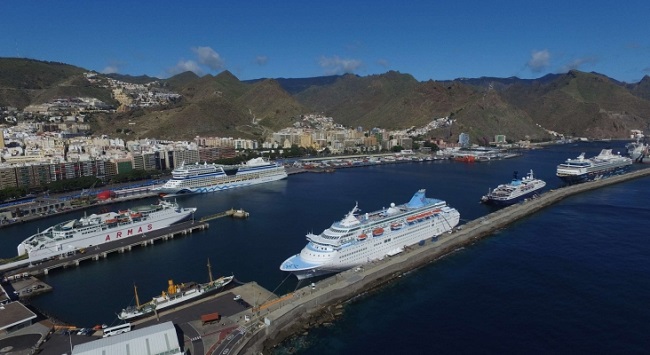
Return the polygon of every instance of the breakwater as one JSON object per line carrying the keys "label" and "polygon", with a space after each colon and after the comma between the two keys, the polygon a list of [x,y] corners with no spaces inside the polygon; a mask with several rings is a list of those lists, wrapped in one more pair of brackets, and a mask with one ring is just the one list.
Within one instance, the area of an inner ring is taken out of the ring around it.
{"label": "breakwater", "polygon": [[452,233],[443,235],[433,242],[428,240],[423,246],[414,245],[403,253],[374,263],[367,264],[360,270],[350,270],[318,282],[314,291],[308,288],[296,290],[294,297],[268,312],[255,313],[260,322],[266,324],[262,329],[248,332],[247,343],[240,353],[253,353],[272,346],[289,335],[304,331],[303,326],[314,316],[328,310],[334,310],[333,306],[401,275],[406,271],[414,269],[433,261],[465,245],[472,244],[477,240],[488,235],[567,197],[590,190],[636,178],[650,175],[650,170],[646,169],[624,175],[550,191],[535,199],[506,208],[463,225]]}

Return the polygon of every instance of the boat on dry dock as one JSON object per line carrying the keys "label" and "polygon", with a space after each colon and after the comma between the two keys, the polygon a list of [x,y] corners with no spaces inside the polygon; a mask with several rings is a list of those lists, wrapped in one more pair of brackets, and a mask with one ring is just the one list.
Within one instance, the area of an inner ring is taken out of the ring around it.
{"label": "boat on dry dock", "polygon": [[[212,280],[211,270],[209,283],[199,284],[192,282],[179,284],[175,284],[172,280],[168,280],[168,288],[159,295],[154,297],[146,303],[140,304],[136,286],[134,285],[135,300],[136,304],[121,310],[117,317],[121,320],[129,320],[145,316],[188,301],[206,296],[215,292],[224,287],[233,281],[235,275],[221,277],[216,280]],[[210,264],[208,260],[208,268],[210,269]]]}

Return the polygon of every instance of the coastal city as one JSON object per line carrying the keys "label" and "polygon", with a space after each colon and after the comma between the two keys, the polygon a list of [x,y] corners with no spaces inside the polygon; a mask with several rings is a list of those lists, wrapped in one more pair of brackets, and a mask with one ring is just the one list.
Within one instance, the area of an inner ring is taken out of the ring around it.
{"label": "coastal city", "polygon": [[[119,203],[135,204],[140,199],[163,197],[160,202],[61,222],[29,237],[18,245],[18,256],[3,260],[3,302],[12,314],[2,327],[9,336],[0,342],[13,343],[23,334],[41,334],[34,347],[64,350],[66,337],[76,333],[74,355],[146,340],[149,334],[174,334],[174,324],[166,320],[180,312],[185,318],[184,332],[190,343],[171,345],[172,352],[190,346],[193,353],[226,353],[259,347],[267,333],[292,326],[283,319],[290,319],[298,304],[339,304],[341,297],[325,288],[339,288],[343,278],[349,290],[360,292],[397,267],[396,260],[410,260],[398,268],[405,271],[465,243],[472,236],[487,234],[485,227],[461,222],[460,211],[420,190],[406,203],[361,215],[357,206],[320,234],[308,233],[305,249],[278,265],[280,270],[296,276],[298,280],[319,279],[318,284],[309,281],[302,291],[278,295],[256,284],[235,282],[235,275],[214,277],[208,259],[208,283],[176,284],[170,279],[167,291],[142,304],[135,289],[136,304],[123,309],[117,316],[122,323],[80,327],[53,319],[32,324],[39,316],[20,302],[55,290],[39,277],[135,248],[206,230],[212,221],[224,217],[246,218],[250,212],[232,209],[195,219],[197,208],[178,205],[177,197],[269,184],[299,173],[331,173],[341,169],[442,161],[470,164],[516,158],[525,150],[546,146],[589,142],[587,138],[567,138],[553,131],[546,131],[554,140],[536,144],[529,141],[508,142],[503,134],[495,136],[489,147],[472,144],[470,135],[461,132],[456,142],[422,140],[430,131],[447,129],[455,123],[448,117],[436,118],[423,127],[399,131],[351,129],[335,123],[334,118],[316,114],[304,114],[296,125],[273,133],[264,141],[227,137],[197,137],[192,141],[173,141],[150,138],[129,140],[89,134],[88,115],[117,110],[99,100],[79,97],[53,100],[44,104],[27,106],[21,113],[11,107],[1,110],[5,121],[1,137],[0,189],[35,191],[53,182],[92,177],[99,180],[80,191],[56,195],[40,192],[12,198],[0,206],[0,227],[9,227],[101,206]],[[648,148],[642,130],[631,130],[624,157],[609,148],[592,157],[578,156],[558,165],[556,175],[570,187],[589,181],[614,181],[605,177],[622,176],[634,162],[646,162]],[[536,210],[531,201],[539,205],[544,199],[560,199],[572,194],[567,187],[554,196],[541,192],[548,185],[531,170],[523,176],[514,175],[511,181],[491,188],[479,199],[486,204],[505,208],[526,202],[524,216]],[[176,93],[151,90],[157,85],[135,85],[86,73],[86,77],[95,84],[106,83],[120,103],[118,110],[167,105],[182,98]],[[159,178],[101,187],[118,175],[136,171],[156,171]],[[238,165],[214,164],[252,151],[258,154]],[[487,230],[510,223],[502,209],[485,218],[500,220]],[[287,158],[282,153],[298,149],[312,154]],[[265,303],[250,300],[255,293],[267,295]],[[88,342],[96,337],[114,339],[107,343]],[[336,277],[321,279],[335,273]]]}

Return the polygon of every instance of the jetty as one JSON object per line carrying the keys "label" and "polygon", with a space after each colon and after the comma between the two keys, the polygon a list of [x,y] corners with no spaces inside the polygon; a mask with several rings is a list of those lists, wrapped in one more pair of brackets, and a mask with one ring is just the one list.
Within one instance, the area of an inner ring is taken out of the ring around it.
{"label": "jetty", "polygon": [[205,222],[216,219],[226,217],[241,218],[245,218],[249,217],[249,212],[247,212],[242,209],[237,209],[231,208],[229,210],[214,214],[202,217],[199,221],[201,222]]}
{"label": "jetty", "polygon": [[481,238],[488,236],[512,223],[571,196],[584,192],[638,178],[650,176],[650,169],[643,169],[625,174],[548,191],[537,198],[528,200],[509,206],[460,226],[450,232],[409,247],[399,254],[365,264],[359,267],[336,274],[311,286],[306,286],[290,294],[280,296],[272,303],[251,309],[251,320],[248,324],[246,334],[231,353],[246,354],[257,354],[276,345],[289,336],[304,331],[304,325],[321,314],[358,295],[385,284],[409,271],[426,265],[466,245],[472,244]]}

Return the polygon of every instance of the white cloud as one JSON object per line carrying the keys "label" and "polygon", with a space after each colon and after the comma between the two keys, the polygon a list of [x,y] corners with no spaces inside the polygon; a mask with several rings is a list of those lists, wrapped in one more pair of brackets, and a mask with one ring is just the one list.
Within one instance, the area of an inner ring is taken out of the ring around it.
{"label": "white cloud", "polygon": [[325,70],[325,75],[330,75],[348,73],[352,73],[363,65],[362,61],[355,59],[342,59],[337,56],[329,57],[330,58],[322,56],[319,61],[319,65]]}
{"label": "white cloud", "polygon": [[256,57],[255,62],[259,65],[265,65],[268,61],[268,57],[263,55],[260,55]]}
{"label": "white cloud", "polygon": [[544,71],[549,65],[551,53],[546,49],[539,51],[534,51],[531,53],[531,57],[528,62],[527,65],[532,72],[538,73]]}
{"label": "white cloud", "polygon": [[109,65],[102,69],[101,73],[105,74],[109,74],[118,73],[119,71],[119,66],[117,65]]}
{"label": "white cloud", "polygon": [[212,48],[208,47],[195,47],[191,50],[196,53],[198,58],[198,62],[203,65],[205,65],[211,69],[216,70],[220,70],[224,68],[225,63],[218,53],[213,50]]}
{"label": "white cloud", "polygon": [[593,64],[597,62],[597,58],[592,56],[588,57],[586,57],[575,59],[559,68],[558,72],[561,73],[565,73],[571,70],[577,70],[582,66],[586,64]]}
{"label": "white cloud", "polygon": [[167,69],[167,73],[173,76],[174,75],[182,73],[187,71],[191,71],[200,76],[203,75],[203,71],[200,67],[195,61],[191,60],[181,60],[173,67]]}
{"label": "white cloud", "polygon": [[377,59],[377,64],[385,68],[386,68],[390,65],[389,64],[388,60],[384,59],[379,59],[378,61]]}

